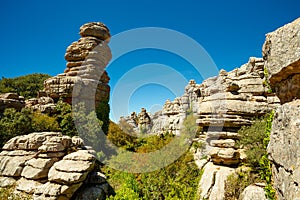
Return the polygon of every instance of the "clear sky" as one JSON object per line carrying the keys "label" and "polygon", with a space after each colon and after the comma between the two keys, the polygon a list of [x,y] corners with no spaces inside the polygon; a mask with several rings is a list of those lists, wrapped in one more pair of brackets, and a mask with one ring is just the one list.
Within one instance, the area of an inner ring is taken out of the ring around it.
{"label": "clear sky", "polygon": [[[159,27],[171,29],[184,34],[195,40],[205,49],[219,69],[231,70],[247,62],[250,56],[261,57],[261,49],[265,38],[265,34],[299,17],[300,0],[271,0],[235,1],[231,0],[215,1],[190,0],[180,1],[159,0],[145,1],[141,0],[79,1],[73,0],[53,1],[30,0],[26,1],[2,0],[0,8],[0,19],[1,25],[0,42],[1,46],[0,53],[1,57],[0,62],[0,77],[13,77],[33,73],[46,73],[52,75],[62,73],[65,68],[64,54],[67,47],[74,41],[79,39],[79,27],[86,22],[97,21],[102,21],[109,27],[112,35],[128,30],[143,27]],[[129,71],[144,64],[157,63],[168,66],[184,75],[186,79],[195,78],[199,83],[201,79],[193,76],[193,72],[187,61],[171,53],[152,49],[141,51],[137,51],[121,57],[113,62],[107,69],[111,78],[112,93],[120,79]],[[143,106],[150,110],[157,108],[162,105],[167,98],[173,99],[178,93],[167,86],[162,86],[149,80],[131,93],[130,99],[125,99],[124,103],[128,108],[128,113]],[[184,87],[177,79],[171,77],[169,82],[178,83],[182,92]],[[143,78],[144,73],[138,70],[134,71],[139,78]],[[155,68],[160,69],[160,64]],[[135,78],[129,77],[134,82]]]}

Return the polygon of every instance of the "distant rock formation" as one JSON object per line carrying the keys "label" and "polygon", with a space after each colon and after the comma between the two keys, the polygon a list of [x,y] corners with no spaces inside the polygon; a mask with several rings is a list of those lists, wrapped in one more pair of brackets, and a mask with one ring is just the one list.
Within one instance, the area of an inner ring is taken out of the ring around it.
{"label": "distant rock formation", "polygon": [[147,113],[146,109],[142,108],[140,113],[138,115],[134,112],[129,116],[121,118],[133,127],[136,132],[140,131],[140,127],[145,127],[147,133],[152,134],[160,134],[166,132],[172,133],[176,135],[180,135],[180,129],[182,128],[182,124],[185,118],[186,118],[186,114],[189,109],[196,114],[198,106],[197,108],[198,97],[200,96],[200,91],[197,84],[194,80],[190,80],[189,84],[186,86],[184,95],[176,98],[172,103],[169,99],[165,103],[162,110],[157,112],[152,115],[151,113]]}
{"label": "distant rock formation", "polygon": [[[101,101],[109,99],[110,88],[108,84],[110,78],[105,70],[106,66],[112,57],[110,49],[107,44],[109,42],[110,36],[109,30],[102,22],[93,22],[91,23],[87,23],[80,27],[80,32],[81,38],[77,41],[72,43],[66,50],[65,58],[67,61],[67,67],[63,73],[48,79],[44,83],[44,90],[49,97],[53,98],[55,102],[60,98],[69,103],[72,103],[72,97],[77,97],[95,103],[96,107]],[[76,83],[78,86],[74,92],[73,90]]]}
{"label": "distant rock formation", "polygon": [[18,94],[14,93],[3,93],[5,94],[0,94],[0,114],[3,113],[6,108],[13,108],[19,111],[23,108],[25,107],[25,100],[23,96],[19,96]]}
{"label": "distant rock formation", "polygon": [[272,127],[270,142],[268,148],[269,157],[273,163],[272,169],[274,180],[274,185],[279,200],[292,199],[300,198],[300,192],[299,188],[300,182],[300,112],[300,30],[300,17],[298,19],[282,27],[271,33],[267,34],[263,50],[265,62],[269,73],[269,79],[271,87],[275,89],[275,91],[283,105],[278,108],[275,114]]}
{"label": "distant rock formation", "polygon": [[25,107],[28,108],[32,109],[34,111],[38,111],[42,113],[45,113],[51,115],[56,113],[56,105],[54,101],[51,97],[48,97],[46,93],[41,91],[42,92],[39,92],[37,97],[36,98],[32,98],[25,101]]}
{"label": "distant rock formation", "polygon": [[60,133],[54,132],[43,132],[39,133],[32,133],[28,135],[20,136],[11,139],[4,145],[3,150],[0,154],[0,187],[15,186],[15,193],[26,194],[31,195],[34,200],[59,199],[71,199],[76,192],[76,200],[82,200],[91,197],[90,199],[105,199],[105,197],[110,191],[110,185],[106,182],[106,178],[101,172],[97,171],[95,153],[94,151],[84,146],[82,139],[76,136],[74,137],[64,136]]}

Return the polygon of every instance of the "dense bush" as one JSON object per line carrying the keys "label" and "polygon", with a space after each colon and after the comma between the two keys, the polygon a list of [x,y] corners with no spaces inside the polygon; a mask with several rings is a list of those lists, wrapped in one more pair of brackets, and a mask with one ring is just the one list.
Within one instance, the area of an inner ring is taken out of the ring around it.
{"label": "dense bush", "polygon": [[19,135],[28,134],[33,131],[33,129],[31,125],[32,119],[32,114],[30,110],[26,109],[22,109],[21,113],[12,108],[8,108],[10,109],[6,109],[1,119],[0,120],[0,133],[1,137],[0,140],[0,145],[1,147],[11,138]]}
{"label": "dense bush", "polygon": [[28,134],[32,132],[47,131],[59,131],[60,129],[57,122],[55,118],[42,114],[38,112],[33,112],[29,109],[24,108],[19,112],[12,108],[7,108],[9,109],[5,109],[5,111],[3,115],[0,120],[0,145],[1,147],[10,139],[16,136]]}
{"label": "dense bush", "polygon": [[79,135],[78,134],[78,133],[75,126],[72,114],[72,108],[70,104],[60,101],[59,101],[56,106],[56,111],[57,109],[58,113],[56,116],[56,119],[61,129],[62,134],[70,136],[70,137]]}
{"label": "dense bush", "polygon": [[7,78],[3,77],[0,81],[0,93],[2,93],[13,92],[23,96],[26,98],[32,98],[37,96],[37,92],[43,89],[43,84],[46,79],[50,78],[50,76],[46,74],[29,74],[31,75],[22,76],[14,78]]}
{"label": "dense bush", "polygon": [[109,100],[108,99],[106,100],[101,101],[99,105],[96,109],[96,114],[98,119],[103,122],[102,127],[102,131],[106,134],[108,134],[109,126],[110,122],[109,117],[110,109],[109,104]]}

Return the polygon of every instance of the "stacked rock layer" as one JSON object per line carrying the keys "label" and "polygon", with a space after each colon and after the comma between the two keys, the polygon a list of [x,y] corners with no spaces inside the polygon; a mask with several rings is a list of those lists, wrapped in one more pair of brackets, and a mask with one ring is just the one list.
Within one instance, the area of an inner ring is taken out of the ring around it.
{"label": "stacked rock layer", "polygon": [[96,107],[102,101],[109,99],[110,88],[108,84],[109,78],[105,68],[111,58],[111,51],[107,44],[109,42],[110,36],[109,30],[102,22],[94,22],[88,23],[80,27],[80,32],[81,38],[77,41],[72,43],[66,50],[65,58],[67,61],[67,67],[63,73],[51,78],[47,79],[44,84],[44,90],[48,96],[52,98],[56,101],[60,98],[69,103],[72,103],[72,98],[75,97],[83,101],[95,103]]}
{"label": "stacked rock layer", "polygon": [[83,144],[83,140],[78,137],[74,137],[64,136],[60,133],[54,132],[43,132],[41,133],[32,133],[28,135],[14,137],[4,145],[3,150],[0,154],[0,187],[6,187],[15,185],[15,193],[25,193],[32,196],[33,200],[59,199],[68,200],[77,192],[78,200],[81,194],[79,191],[86,191],[87,186],[103,189],[96,195],[104,197],[109,193],[109,185],[106,183],[104,175],[96,171],[96,159],[92,150],[83,150],[87,148]]}
{"label": "stacked rock layer", "polygon": [[206,137],[206,141],[209,148],[209,154],[213,163],[215,164],[226,165],[230,166],[239,164],[243,156],[241,156],[241,150],[236,147],[235,142],[239,137],[237,132],[243,125],[252,125],[253,119],[264,115],[276,107],[279,103],[279,99],[272,93],[268,89],[264,75],[264,63],[263,59],[251,57],[248,63],[230,72],[228,72],[221,70],[218,76],[205,81],[199,86],[202,95],[199,101],[198,119],[197,123],[202,129],[200,136]]}

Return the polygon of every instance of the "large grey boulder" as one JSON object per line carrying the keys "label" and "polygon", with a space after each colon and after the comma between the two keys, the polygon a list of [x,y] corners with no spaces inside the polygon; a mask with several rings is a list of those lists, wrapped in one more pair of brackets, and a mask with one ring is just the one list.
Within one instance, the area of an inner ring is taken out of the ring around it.
{"label": "large grey boulder", "polygon": [[266,67],[268,71],[269,80],[271,85],[275,90],[282,103],[288,102],[296,98],[300,98],[300,33],[300,17],[294,21],[266,35],[266,40],[263,47],[263,54],[265,62]]}
{"label": "large grey boulder", "polygon": [[255,185],[251,185],[247,187],[246,187],[242,194],[241,193],[240,199],[243,200],[267,200],[264,189],[261,187]]}

